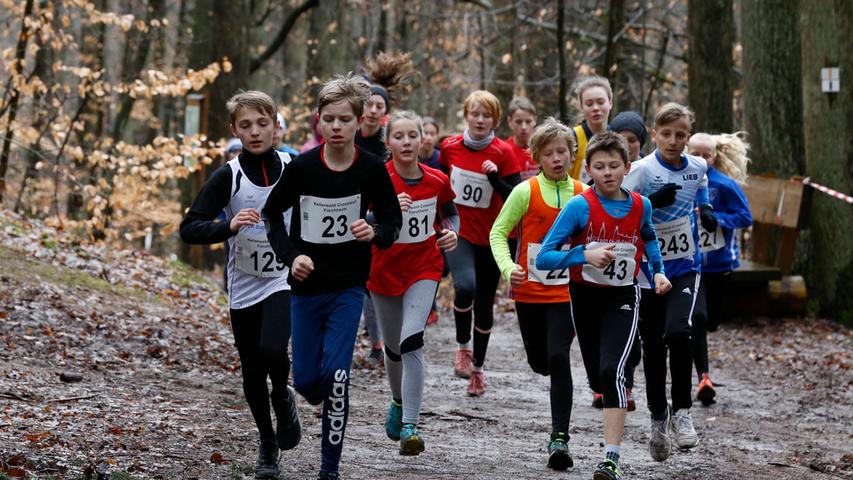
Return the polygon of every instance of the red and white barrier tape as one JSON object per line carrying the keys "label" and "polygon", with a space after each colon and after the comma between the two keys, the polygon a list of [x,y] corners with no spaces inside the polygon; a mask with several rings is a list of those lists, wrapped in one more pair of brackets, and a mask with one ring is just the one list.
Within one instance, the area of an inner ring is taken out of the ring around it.
{"label": "red and white barrier tape", "polygon": [[803,178],[803,183],[812,187],[835,198],[839,199],[848,203],[853,204],[853,197],[837,191],[816,183],[812,182],[809,177]]}

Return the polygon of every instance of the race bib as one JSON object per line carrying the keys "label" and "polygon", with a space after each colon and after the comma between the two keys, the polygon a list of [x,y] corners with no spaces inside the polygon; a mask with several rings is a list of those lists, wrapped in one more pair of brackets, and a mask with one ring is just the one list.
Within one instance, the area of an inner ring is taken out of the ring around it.
{"label": "race bib", "polygon": [[435,219],[437,203],[437,196],[432,198],[423,200],[413,201],[411,207],[402,216],[403,223],[398,239],[395,243],[416,243],[425,241],[436,233],[433,227]]}
{"label": "race bib", "polygon": [[[569,272],[568,268],[555,270],[541,270],[536,268],[536,259],[540,250],[542,245],[539,243],[528,243],[527,258],[528,281],[540,283],[546,285],[566,285],[569,281]],[[565,251],[570,249],[568,245],[564,245],[561,250]]]}
{"label": "race bib", "polygon": [[300,196],[301,224],[301,239],[307,242],[319,244],[334,244],[348,242],[356,239],[350,229],[350,225],[360,218],[361,194],[357,194],[341,198],[323,198],[311,196]]}
{"label": "race bib", "polygon": [[589,264],[584,264],[582,270],[582,277],[585,281],[597,284],[611,286],[625,286],[634,284],[634,273],[636,269],[636,246],[628,243],[598,242],[591,242],[586,245],[587,251],[609,245],[616,245],[612,251],[617,255],[612,262],[602,269]]}
{"label": "race bib", "polygon": [[699,231],[699,240],[700,252],[705,253],[718,250],[725,247],[725,239],[721,227],[718,225],[716,229],[711,233],[700,226]]}
{"label": "race bib", "polygon": [[662,258],[664,260],[670,260],[693,257],[695,254],[695,246],[690,223],[690,218],[686,216],[675,220],[654,225],[657,235]]}
{"label": "race bib", "polygon": [[473,172],[457,168],[452,168],[450,179],[452,188],[457,197],[454,200],[455,203],[475,208],[488,208],[490,204],[493,192],[493,188],[489,182],[485,174]]}
{"label": "race bib", "polygon": [[236,268],[241,272],[261,278],[276,278],[284,275],[288,272],[285,263],[275,255],[269,243],[263,223],[255,225],[241,227],[235,239],[235,256]]}

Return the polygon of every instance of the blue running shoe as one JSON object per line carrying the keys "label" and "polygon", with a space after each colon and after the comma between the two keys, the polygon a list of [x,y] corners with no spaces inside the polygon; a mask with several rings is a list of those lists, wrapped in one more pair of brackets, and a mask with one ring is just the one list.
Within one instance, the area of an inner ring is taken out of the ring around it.
{"label": "blue running shoe", "polygon": [[398,404],[392,399],[389,406],[385,424],[386,433],[389,439],[396,441],[400,441],[400,432],[402,428],[402,408],[401,404]]}
{"label": "blue running shoe", "polygon": [[404,424],[400,432],[400,450],[399,452],[401,455],[414,456],[418,455],[425,450],[425,445],[423,440],[414,424]]}

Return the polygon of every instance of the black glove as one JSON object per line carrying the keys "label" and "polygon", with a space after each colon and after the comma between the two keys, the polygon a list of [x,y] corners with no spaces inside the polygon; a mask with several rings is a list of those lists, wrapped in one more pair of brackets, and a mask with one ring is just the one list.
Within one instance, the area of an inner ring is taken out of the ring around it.
{"label": "black glove", "polygon": [[664,185],[657,191],[647,196],[650,200],[651,204],[654,209],[666,207],[674,204],[676,197],[676,192],[682,188],[682,186],[672,183],[668,183]]}
{"label": "black glove", "polygon": [[718,221],[714,215],[712,206],[708,204],[700,205],[700,222],[702,226],[706,231],[711,232],[715,231],[718,225]]}

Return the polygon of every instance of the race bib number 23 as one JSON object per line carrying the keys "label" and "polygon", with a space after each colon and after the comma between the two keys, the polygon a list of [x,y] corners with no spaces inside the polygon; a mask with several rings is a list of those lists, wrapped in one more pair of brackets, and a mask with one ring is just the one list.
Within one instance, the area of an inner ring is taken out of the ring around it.
{"label": "race bib number 23", "polygon": [[355,240],[355,236],[351,233],[350,225],[360,218],[361,194],[356,194],[351,196],[339,198],[324,198],[304,195],[300,197],[300,206],[301,214],[300,223],[302,240],[312,243],[323,244],[336,244]]}

